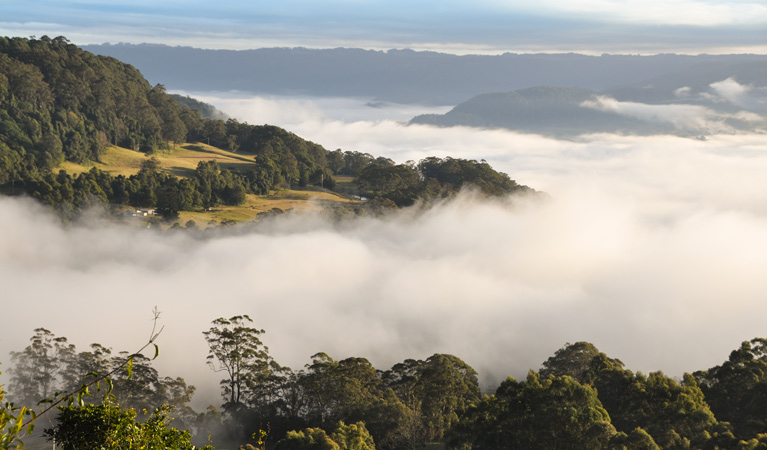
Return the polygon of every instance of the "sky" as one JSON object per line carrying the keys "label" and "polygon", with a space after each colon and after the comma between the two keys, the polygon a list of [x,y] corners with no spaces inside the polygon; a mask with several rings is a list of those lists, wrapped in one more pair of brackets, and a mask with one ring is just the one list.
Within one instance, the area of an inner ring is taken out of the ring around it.
{"label": "sky", "polygon": [[767,53],[767,3],[756,0],[543,0],[534,2],[518,0],[287,0],[276,2],[242,0],[213,2],[196,0],[133,1],[87,0],[0,0],[0,34],[11,36],[64,36],[79,45],[106,43],[158,43],[206,48],[246,49],[268,47],[301,47],[318,48],[355,47],[374,49],[408,48],[463,54],[469,53],[496,54],[506,52],[562,52],[635,54],[676,53]]}

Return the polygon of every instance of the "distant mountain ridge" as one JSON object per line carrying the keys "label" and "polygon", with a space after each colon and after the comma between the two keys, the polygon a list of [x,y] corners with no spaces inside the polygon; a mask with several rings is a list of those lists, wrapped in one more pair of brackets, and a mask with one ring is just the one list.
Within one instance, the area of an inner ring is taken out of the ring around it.
{"label": "distant mountain ridge", "polygon": [[584,102],[597,100],[599,93],[587,88],[539,86],[510,92],[482,94],[460,104],[444,115],[435,114],[423,115],[413,118],[410,123],[415,124],[428,124],[446,127],[455,126],[466,126],[486,128],[504,128],[520,131],[562,136],[576,135],[585,132],[611,132],[631,129],[644,134],[668,132],[667,128],[647,124],[608,112],[581,106]]}
{"label": "distant mountain ridge", "polygon": [[373,98],[377,100],[410,104],[455,105],[474,96],[489,92],[504,92],[542,85],[557,86],[572,86],[602,91],[676,73],[694,71],[702,67],[729,66],[754,62],[767,62],[767,55],[657,55],[653,56],[552,54],[455,55],[407,50],[380,51],[340,48],[335,49],[273,48],[250,50],[210,50],[152,44],[84,45],[89,52],[114,57],[133,65],[151,82],[162,82],[171,90],[198,91],[226,91],[237,90],[256,94],[329,96]]}
{"label": "distant mountain ridge", "polygon": [[751,61],[732,65],[712,64],[602,91],[573,87],[540,86],[512,91],[478,95],[458,105],[445,114],[433,114],[417,116],[411,120],[410,124],[425,124],[445,127],[464,126],[507,129],[563,137],[567,137],[586,133],[653,134],[673,134],[685,136],[698,136],[715,133],[755,132],[766,133],[767,129],[767,62]]}

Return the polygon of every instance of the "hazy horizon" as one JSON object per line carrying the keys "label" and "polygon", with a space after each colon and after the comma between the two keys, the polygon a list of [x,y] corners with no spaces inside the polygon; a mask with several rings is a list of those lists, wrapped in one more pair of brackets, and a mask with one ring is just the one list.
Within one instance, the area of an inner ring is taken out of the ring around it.
{"label": "hazy horizon", "polygon": [[275,47],[335,48],[348,47],[383,50],[397,48],[438,51],[456,54],[540,53],[575,52],[589,54],[648,54],[669,53],[694,54],[767,53],[764,30],[767,25],[767,5],[754,0],[732,1],[679,0],[659,2],[610,0],[572,2],[553,0],[532,3],[513,0],[395,2],[339,0],[316,2],[297,0],[268,4],[237,1],[212,4],[200,1],[130,2],[37,0],[26,2],[4,2],[1,7],[0,34],[14,36],[65,36],[78,45],[110,43],[159,43],[214,49],[249,49]]}

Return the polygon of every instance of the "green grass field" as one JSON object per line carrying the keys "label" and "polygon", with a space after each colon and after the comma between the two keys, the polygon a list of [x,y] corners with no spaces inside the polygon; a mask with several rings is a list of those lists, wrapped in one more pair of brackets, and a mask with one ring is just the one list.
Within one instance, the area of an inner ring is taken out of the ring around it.
{"label": "green grass field", "polygon": [[281,189],[273,192],[266,196],[260,196],[248,194],[244,204],[237,206],[218,206],[209,211],[200,210],[192,211],[180,211],[177,222],[183,225],[189,220],[193,220],[197,226],[202,228],[226,221],[244,222],[254,220],[258,214],[277,208],[283,211],[291,210],[302,212],[320,211],[330,204],[353,203],[353,201],[328,191],[305,191]]}
{"label": "green grass field", "polygon": [[[153,155],[160,161],[162,169],[174,175],[181,177],[190,176],[200,161],[216,160],[222,169],[237,170],[244,170],[254,163],[254,157],[246,155],[241,155],[223,150],[201,143],[185,144],[172,149],[161,150]],[[101,162],[94,162],[89,165],[81,165],[69,162],[63,163],[59,168],[75,175],[95,167],[114,176],[121,175],[129,176],[138,172],[143,162],[150,157],[145,154],[121,147],[109,146],[101,157]]]}

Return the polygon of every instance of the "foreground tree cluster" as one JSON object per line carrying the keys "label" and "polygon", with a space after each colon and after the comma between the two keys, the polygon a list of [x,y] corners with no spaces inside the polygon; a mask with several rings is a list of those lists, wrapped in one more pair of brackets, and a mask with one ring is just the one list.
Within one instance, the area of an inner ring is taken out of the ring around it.
{"label": "foreground tree cluster", "polygon": [[[180,378],[160,377],[148,358],[132,354],[129,374],[118,372],[109,383],[114,386],[108,396],[87,396],[83,405],[61,407],[54,426],[45,432],[66,448],[97,448],[118,439],[168,448],[187,448],[212,442],[227,448],[274,448],[278,450],[326,449],[419,449],[436,442],[454,449],[767,449],[767,339],[746,341],[721,365],[674,380],[661,372],[635,373],[586,342],[565,345],[522,381],[507,378],[492,395],[481,395],[475,370],[454,355],[436,354],[424,360],[406,360],[385,371],[375,369],[366,358],[354,357],[337,360],[322,352],[312,356],[311,363],[297,371],[277,364],[262,341],[264,331],[254,327],[248,315],[216,319],[203,335],[209,346],[208,365],[222,375],[220,386],[223,403],[198,413],[187,406],[195,389]],[[126,353],[113,355],[110,349],[94,343],[88,351],[79,352],[64,338],[40,327],[23,351],[13,352],[9,394],[15,404],[35,408],[37,402],[78,386],[86,374],[107,372],[125,363]],[[5,407],[0,415],[0,439],[18,424],[12,408]],[[154,411],[138,422],[135,411]]]}

